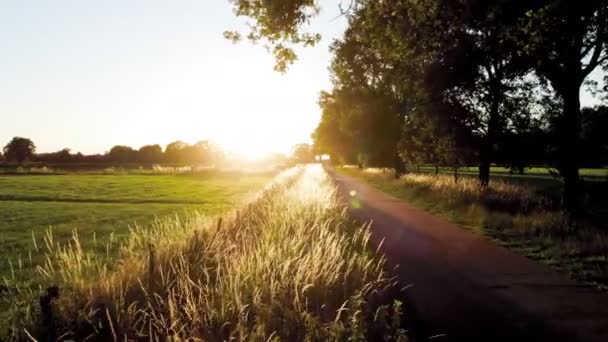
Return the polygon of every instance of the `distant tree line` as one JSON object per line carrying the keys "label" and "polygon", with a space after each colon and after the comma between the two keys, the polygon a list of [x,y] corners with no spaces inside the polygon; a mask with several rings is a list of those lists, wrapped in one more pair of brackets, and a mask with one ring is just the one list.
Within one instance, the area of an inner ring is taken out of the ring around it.
{"label": "distant tree line", "polygon": [[169,144],[164,149],[159,145],[145,145],[138,149],[122,145],[116,145],[104,154],[85,155],[81,153],[72,153],[70,149],[66,148],[56,152],[46,153],[36,153],[36,147],[31,139],[20,137],[15,137],[3,148],[3,152],[0,156],[0,160],[9,163],[23,164],[25,162],[36,162],[50,164],[69,164],[73,163],[86,164],[139,164],[148,165],[165,163],[166,164],[209,165],[216,165],[224,159],[224,153],[216,146],[206,141],[200,141],[191,145],[181,141],[176,141]]}
{"label": "distant tree line", "polygon": [[292,147],[291,158],[292,163],[310,163],[315,162],[316,158],[314,149],[312,145],[304,143],[300,143],[302,144],[297,144]]}
{"label": "distant tree line", "polygon": [[[353,0],[342,10],[348,21],[348,27],[343,37],[332,44],[333,60],[331,67],[334,90],[321,94],[322,120],[314,135],[316,149],[337,159],[362,164],[394,167],[397,176],[408,171],[405,166],[425,164],[446,166],[479,165],[479,185],[486,188],[490,181],[490,164],[503,163],[520,170],[531,164],[549,165],[557,169],[563,181],[563,207],[572,213],[581,213],[583,198],[579,167],[606,165],[606,106],[581,109],[580,89],[587,88],[597,93],[604,91],[588,76],[595,70],[608,69],[608,0],[571,1],[553,0],[518,1],[455,0]],[[315,2],[306,0],[267,0],[252,6],[249,0],[234,0],[235,14],[255,19],[247,38],[268,41],[277,60],[277,69],[284,71],[296,58],[293,45],[314,45],[320,38],[305,25],[319,12]],[[239,33],[226,33],[231,40],[241,38]]]}

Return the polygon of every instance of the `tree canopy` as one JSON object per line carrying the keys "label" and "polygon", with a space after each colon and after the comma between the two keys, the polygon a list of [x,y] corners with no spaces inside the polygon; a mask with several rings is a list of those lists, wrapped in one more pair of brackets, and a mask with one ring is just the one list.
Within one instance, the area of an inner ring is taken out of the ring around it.
{"label": "tree canopy", "polygon": [[35,145],[29,138],[14,137],[3,149],[5,159],[9,162],[16,162],[21,164],[25,161],[42,163],[61,164],[116,164],[120,165],[127,164],[151,165],[156,164],[187,164],[193,166],[214,166],[223,162],[225,157],[223,151],[218,147],[204,139],[192,145],[179,141],[168,144],[165,152],[159,144],[145,145],[138,149],[123,145],[115,145],[105,154],[84,155],[80,153],[72,153],[68,147],[55,152],[47,153],[35,153]]}
{"label": "tree canopy", "polygon": [[36,147],[32,140],[27,138],[19,137],[15,137],[3,148],[4,156],[7,161],[14,161],[20,164],[33,156],[35,152]]}
{"label": "tree canopy", "polygon": [[292,147],[292,158],[293,162],[298,163],[310,163],[315,161],[315,155],[313,150],[313,146],[305,143],[300,143],[302,144],[297,144]]}
{"label": "tree canopy", "polygon": [[[320,9],[314,0],[230,0],[233,6],[234,12],[237,15],[255,19],[249,25],[249,30],[246,34],[247,39],[255,42],[264,41],[275,56],[276,60],[275,71],[286,71],[287,67],[298,58],[293,50],[294,45],[312,46],[318,43],[321,38],[320,34],[305,31],[301,28],[308,24],[313,17],[319,13]],[[230,40],[237,41],[241,39],[242,33],[234,31],[225,31],[224,36]]]}
{"label": "tree canopy", "polygon": [[[521,1],[507,0],[394,0],[390,1],[354,0],[343,3],[341,10],[348,20],[348,27],[343,37],[332,44],[333,60],[331,66],[333,90],[322,93],[319,103],[324,114],[313,137],[318,148],[338,159],[361,164],[386,165],[392,152],[392,163],[398,174],[404,171],[402,164],[459,164],[475,162],[479,165],[480,184],[485,187],[489,181],[489,170],[492,163],[505,163],[520,171],[534,161],[549,162],[558,169],[564,183],[563,206],[574,214],[581,209],[579,168],[600,150],[591,148],[593,153],[582,153],[587,140],[596,140],[586,124],[588,115],[598,122],[601,110],[581,110],[580,92],[582,85],[600,90],[588,77],[593,70],[608,67],[608,1],[590,0],[572,6],[571,2],[556,0]],[[284,71],[296,58],[291,48],[295,45],[314,45],[319,35],[307,31],[308,23],[319,11],[313,0],[232,0],[237,15],[249,17],[253,22],[248,37],[253,40],[263,40],[276,47],[277,69]]]}

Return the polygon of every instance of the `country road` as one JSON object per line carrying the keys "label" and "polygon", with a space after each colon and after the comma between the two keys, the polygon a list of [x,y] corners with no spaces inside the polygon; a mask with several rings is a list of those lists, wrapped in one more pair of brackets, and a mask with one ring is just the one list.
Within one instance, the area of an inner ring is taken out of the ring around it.
{"label": "country road", "polygon": [[406,312],[412,321],[414,335],[422,340],[432,337],[433,341],[608,341],[608,295],[578,283],[542,265],[494,244],[477,234],[468,231],[416,208],[350,177],[337,173],[328,166],[327,170],[334,180],[341,196],[350,205],[353,216],[364,221],[371,221],[372,243],[375,247],[384,239],[381,250],[386,256],[391,267],[396,267],[395,274],[403,285],[412,284],[405,292]]}

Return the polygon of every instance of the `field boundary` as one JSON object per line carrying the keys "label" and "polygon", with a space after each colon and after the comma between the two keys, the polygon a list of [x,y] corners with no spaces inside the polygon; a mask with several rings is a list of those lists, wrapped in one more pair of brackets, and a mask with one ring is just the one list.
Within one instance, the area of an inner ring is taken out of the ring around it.
{"label": "field boundary", "polygon": [[155,199],[151,200],[143,199],[106,199],[84,198],[61,198],[39,197],[2,196],[0,197],[0,201],[29,202],[54,202],[77,203],[95,203],[110,204],[114,203],[119,204],[181,204],[194,205],[211,203],[211,201],[198,201],[176,200],[161,200]]}

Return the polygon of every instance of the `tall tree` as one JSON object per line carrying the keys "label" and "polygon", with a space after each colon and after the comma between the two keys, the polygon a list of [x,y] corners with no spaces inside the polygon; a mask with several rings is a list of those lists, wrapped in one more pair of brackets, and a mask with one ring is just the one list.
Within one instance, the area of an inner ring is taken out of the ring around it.
{"label": "tall tree", "polygon": [[334,89],[332,93],[322,93],[320,103],[322,110],[322,118],[313,136],[317,148],[323,153],[329,154],[336,160],[368,166],[389,167],[394,166],[394,158],[397,151],[398,138],[400,129],[396,114],[391,107],[392,101],[382,94],[368,90],[346,89]]}
{"label": "tall tree", "polygon": [[186,154],[188,146],[185,142],[180,141],[177,141],[170,143],[166,146],[165,151],[165,158],[167,162],[172,163],[183,163],[188,161]]}
{"label": "tall tree", "polygon": [[521,43],[521,51],[530,58],[539,75],[547,79],[563,103],[562,111],[556,121],[556,131],[558,135],[559,147],[558,168],[564,181],[563,206],[572,213],[579,213],[582,208],[580,180],[579,175],[581,139],[581,111],[580,92],[588,77],[597,67],[605,66],[608,61],[607,45],[608,41],[608,2],[604,0],[589,0],[573,3],[569,1],[551,0],[540,0],[528,2],[529,10],[521,20],[519,29],[516,39]]}
{"label": "tall tree", "polygon": [[463,118],[474,135],[478,135],[479,167],[479,181],[482,186],[487,186],[490,179],[490,164],[495,161],[497,145],[515,116],[530,115],[529,104],[525,100],[530,98],[531,87],[526,85],[529,79],[530,67],[518,51],[514,42],[510,39],[511,31],[525,10],[513,2],[474,0],[463,1],[437,0],[440,5],[433,19],[427,23],[419,21],[418,26],[427,26],[426,37],[433,42],[433,61],[428,70],[426,87],[435,100],[449,102],[452,106],[464,108],[465,112],[451,112],[460,114],[469,113]]}
{"label": "tall tree", "polygon": [[32,140],[27,138],[19,137],[15,137],[3,148],[4,155],[7,161],[15,161],[19,164],[21,164],[28,159],[33,157],[36,147]]}
{"label": "tall tree", "polygon": [[[349,26],[342,40],[338,41],[333,45],[334,59],[332,63],[332,71],[335,88],[358,92],[368,97],[359,96],[361,102],[365,103],[380,102],[381,106],[374,110],[365,110],[365,120],[377,123],[378,132],[369,135],[379,138],[385,151],[392,151],[391,162],[397,177],[405,171],[405,165],[397,146],[403,135],[402,129],[407,115],[422,104],[424,97],[421,91],[421,67],[424,63],[424,44],[420,43],[418,32],[413,29],[412,21],[425,16],[423,12],[430,8],[414,7],[405,7],[403,3],[391,7],[387,3],[373,1],[361,1],[350,9],[348,16]],[[370,97],[377,98],[373,102]],[[382,21],[382,25],[375,24]]]}
{"label": "tall tree", "polygon": [[354,163],[356,153],[352,141],[352,136],[345,132],[344,128],[344,111],[342,98],[336,95],[335,91],[331,93],[323,91],[320,96],[319,102],[322,112],[321,119],[312,136],[314,143],[315,150],[320,154],[325,154],[330,156],[332,162],[340,164]]}
{"label": "tall tree", "polygon": [[152,163],[159,163],[163,161],[163,152],[161,146],[157,144],[153,145],[147,145],[143,146],[138,150],[137,154],[137,158],[139,162],[151,164]]}
{"label": "tall tree", "polygon": [[299,163],[310,163],[315,161],[315,157],[312,146],[308,144],[304,143],[293,145],[292,150],[292,158],[294,162]]}
{"label": "tall tree", "polygon": [[136,151],[132,148],[128,146],[120,145],[116,145],[111,148],[107,155],[110,161],[118,163],[131,163],[136,161]]}
{"label": "tall tree", "polygon": [[201,164],[208,165],[212,163],[213,155],[212,157],[213,152],[210,143],[207,141],[199,141],[193,145],[187,147],[185,151],[185,156],[186,160],[192,164]]}

